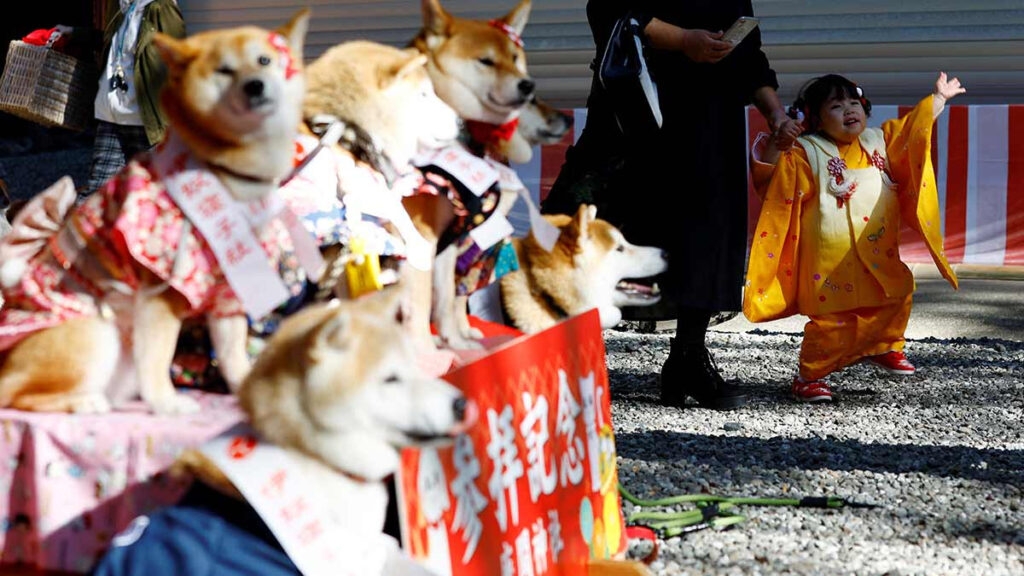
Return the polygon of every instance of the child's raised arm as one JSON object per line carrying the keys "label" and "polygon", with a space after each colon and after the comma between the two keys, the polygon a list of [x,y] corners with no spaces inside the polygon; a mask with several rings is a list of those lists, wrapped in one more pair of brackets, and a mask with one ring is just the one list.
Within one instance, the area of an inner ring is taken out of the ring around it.
{"label": "child's raised arm", "polygon": [[962,87],[958,78],[948,79],[946,73],[940,71],[933,94],[933,117],[937,118],[944,109],[945,103],[949,100],[958,95],[966,92],[966,88]]}

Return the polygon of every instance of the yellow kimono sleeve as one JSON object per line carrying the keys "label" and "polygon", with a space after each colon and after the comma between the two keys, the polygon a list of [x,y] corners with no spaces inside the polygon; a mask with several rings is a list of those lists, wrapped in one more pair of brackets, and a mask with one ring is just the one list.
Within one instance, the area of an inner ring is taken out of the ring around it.
{"label": "yellow kimono sleeve", "polygon": [[814,176],[805,152],[799,145],[782,155],[768,184],[751,247],[743,298],[743,313],[752,322],[762,322],[797,314],[797,287],[801,213],[804,202],[815,196]]}
{"label": "yellow kimono sleeve", "polygon": [[760,200],[763,201],[766,193],[766,188],[770,182],[776,166],[762,161],[764,150],[767,144],[768,133],[760,132],[756,138],[751,148],[749,163],[751,178],[754,190]]}
{"label": "yellow kimono sleeve", "polygon": [[882,126],[890,168],[895,181],[899,184],[899,198],[902,220],[922,236],[931,255],[940,272],[954,288],[958,288],[958,280],[944,254],[938,196],[935,174],[931,159],[931,139],[934,122],[933,109],[933,97],[929,95],[918,103],[910,113],[901,118],[884,122]]}

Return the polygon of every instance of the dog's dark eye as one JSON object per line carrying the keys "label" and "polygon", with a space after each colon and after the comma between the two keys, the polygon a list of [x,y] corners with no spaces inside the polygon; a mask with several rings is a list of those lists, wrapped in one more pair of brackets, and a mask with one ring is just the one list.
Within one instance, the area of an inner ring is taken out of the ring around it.
{"label": "dog's dark eye", "polygon": [[495,66],[495,62],[492,58],[488,57],[483,57],[478,59],[478,61],[482,64],[486,66],[491,67]]}
{"label": "dog's dark eye", "polygon": [[389,384],[395,384],[400,382],[400,378],[397,375],[393,374],[384,379],[384,383]]}
{"label": "dog's dark eye", "polygon": [[616,247],[616,251],[621,253],[626,251],[626,246],[621,244]]}
{"label": "dog's dark eye", "polygon": [[234,76],[235,70],[227,66],[221,66],[215,70],[216,73],[225,75],[230,76]]}
{"label": "dog's dark eye", "polygon": [[258,59],[258,63],[262,66],[266,66],[270,65],[272,61],[270,57],[265,55],[261,55]]}

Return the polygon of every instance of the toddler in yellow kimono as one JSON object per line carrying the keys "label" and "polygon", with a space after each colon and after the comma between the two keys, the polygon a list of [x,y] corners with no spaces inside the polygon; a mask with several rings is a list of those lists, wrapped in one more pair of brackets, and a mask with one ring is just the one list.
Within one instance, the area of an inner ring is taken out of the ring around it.
{"label": "toddler in yellow kimono", "polygon": [[867,128],[870,105],[859,86],[837,74],[814,79],[805,86],[793,107],[804,115],[803,134],[793,143],[796,133],[777,133],[759,143],[760,157],[752,162],[754,182],[764,201],[751,248],[743,299],[744,316],[756,323],[799,314],[808,316],[799,358],[799,371],[790,389],[797,401],[831,401],[832,393],[825,376],[864,359],[894,374],[912,374],[915,369],[903,352],[914,287],[914,276],[900,258],[898,240],[902,221],[920,233],[943,276],[956,288],[958,282],[943,253],[938,199],[930,152],[932,127],[947,100],[966,91],[957,80],[940,73],[933,92],[901,119],[885,121],[880,128]]}

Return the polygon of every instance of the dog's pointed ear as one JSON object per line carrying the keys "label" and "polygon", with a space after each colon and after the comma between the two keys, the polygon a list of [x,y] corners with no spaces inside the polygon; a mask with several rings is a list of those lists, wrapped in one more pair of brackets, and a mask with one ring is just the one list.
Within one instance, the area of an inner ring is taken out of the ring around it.
{"label": "dog's pointed ear", "polygon": [[578,208],[576,216],[576,227],[579,229],[579,238],[586,238],[589,234],[589,226],[596,218],[596,213],[597,209],[596,205],[586,204],[581,204]]}
{"label": "dog's pointed ear", "polygon": [[184,39],[179,39],[161,32],[155,32],[152,41],[163,61],[167,67],[169,76],[174,77],[180,76],[180,72],[186,68],[199,54],[199,49]]}
{"label": "dog's pointed ear", "polygon": [[430,35],[441,36],[446,36],[452,18],[443,8],[440,4],[439,0],[421,0],[424,30]]}
{"label": "dog's pointed ear", "polygon": [[370,295],[366,296],[368,303],[376,308],[376,315],[382,318],[393,318],[398,324],[406,324],[411,320],[410,307],[410,303],[407,298],[407,292],[402,290],[395,286],[388,286]]}
{"label": "dog's pointed ear", "polygon": [[287,39],[290,51],[294,60],[299,63],[303,62],[303,50],[311,13],[311,9],[307,8],[303,8],[294,14],[287,23],[276,30],[280,35]]}
{"label": "dog's pointed ear", "polygon": [[414,48],[408,48],[404,50],[406,58],[401,59],[388,69],[382,69],[378,71],[378,82],[379,88],[384,89],[395,83],[418,70],[424,68],[427,62],[427,56]]}
{"label": "dog's pointed ear", "polygon": [[518,35],[522,36],[523,31],[528,21],[532,5],[531,0],[521,0],[519,4],[508,13],[501,20],[515,31]]}
{"label": "dog's pointed ear", "polygon": [[349,327],[351,323],[350,313],[343,307],[337,306],[333,312],[317,325],[308,352],[311,358],[315,361],[321,360],[326,350],[333,350],[344,349],[346,345]]}

